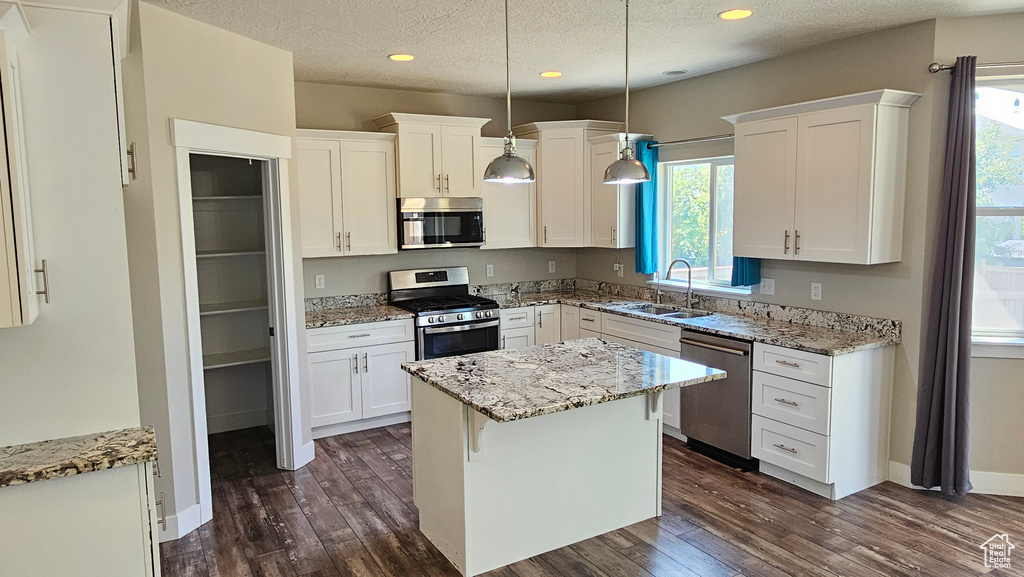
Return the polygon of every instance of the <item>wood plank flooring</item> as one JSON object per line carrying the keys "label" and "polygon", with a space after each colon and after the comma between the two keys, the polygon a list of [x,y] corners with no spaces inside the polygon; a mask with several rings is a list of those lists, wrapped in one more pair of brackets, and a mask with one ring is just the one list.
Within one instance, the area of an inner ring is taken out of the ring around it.
{"label": "wood plank flooring", "polygon": [[[1008,533],[1024,552],[1024,499],[976,495],[951,499],[886,483],[834,503],[758,473],[741,473],[690,451],[679,441],[664,438],[664,515],[487,573],[493,577],[709,577],[806,575],[822,577],[927,576],[957,577],[982,574],[1024,577],[1024,555],[1014,552],[1013,569],[985,570],[979,545],[996,533]],[[410,427],[406,424],[317,440],[315,462],[296,472],[275,469],[272,437],[267,429],[250,429],[210,436],[214,520],[181,539],[161,546],[164,577],[265,577],[392,576],[441,577],[459,574],[418,530],[417,513],[412,503]]]}

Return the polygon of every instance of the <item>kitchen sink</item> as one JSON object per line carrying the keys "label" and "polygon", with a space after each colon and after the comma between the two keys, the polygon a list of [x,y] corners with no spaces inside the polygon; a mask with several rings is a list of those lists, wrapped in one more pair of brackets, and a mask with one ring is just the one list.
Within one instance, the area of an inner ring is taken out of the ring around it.
{"label": "kitchen sink", "polygon": [[681,309],[655,305],[641,305],[643,306],[631,307],[625,310],[638,312],[646,314],[668,318],[677,318],[681,319],[707,316],[713,313],[705,311],[693,309]]}
{"label": "kitchen sink", "polygon": [[667,318],[672,318],[685,319],[709,316],[714,313],[706,311],[694,309],[688,309],[690,310],[676,311],[676,312],[658,315]]}

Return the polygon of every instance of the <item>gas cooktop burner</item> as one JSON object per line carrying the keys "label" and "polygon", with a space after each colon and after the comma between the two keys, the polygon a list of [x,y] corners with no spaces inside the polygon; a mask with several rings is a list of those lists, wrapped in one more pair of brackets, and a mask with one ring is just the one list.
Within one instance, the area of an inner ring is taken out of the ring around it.
{"label": "gas cooktop burner", "polygon": [[440,297],[431,297],[394,302],[394,305],[418,314],[424,314],[461,309],[462,310],[478,310],[498,308],[498,304],[494,300],[483,297],[471,295],[455,295]]}

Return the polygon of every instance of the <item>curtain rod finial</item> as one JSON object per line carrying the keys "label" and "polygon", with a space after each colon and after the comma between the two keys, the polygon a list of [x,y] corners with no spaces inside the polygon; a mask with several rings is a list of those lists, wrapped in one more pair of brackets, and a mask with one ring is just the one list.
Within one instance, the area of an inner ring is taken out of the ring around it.
{"label": "curtain rod finial", "polygon": [[928,70],[929,72],[934,74],[946,69],[953,68],[949,66],[934,62],[929,65]]}

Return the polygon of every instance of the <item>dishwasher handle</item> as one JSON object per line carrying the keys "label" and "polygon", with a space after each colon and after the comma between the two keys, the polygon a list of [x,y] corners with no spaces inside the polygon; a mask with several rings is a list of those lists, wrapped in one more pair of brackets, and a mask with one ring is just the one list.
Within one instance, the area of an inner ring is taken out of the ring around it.
{"label": "dishwasher handle", "polygon": [[697,347],[707,349],[739,356],[747,356],[749,351],[730,348],[692,340],[685,338],[680,338],[680,343]]}

